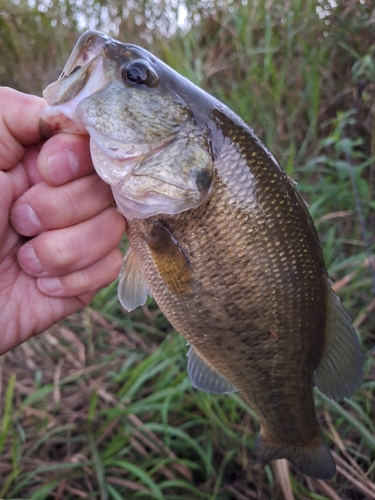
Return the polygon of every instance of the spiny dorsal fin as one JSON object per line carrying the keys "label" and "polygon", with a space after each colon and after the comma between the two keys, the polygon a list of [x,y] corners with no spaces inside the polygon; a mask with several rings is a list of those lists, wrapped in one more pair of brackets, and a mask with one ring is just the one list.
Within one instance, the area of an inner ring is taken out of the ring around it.
{"label": "spiny dorsal fin", "polygon": [[237,391],[236,387],[223,376],[220,374],[201,357],[193,346],[190,346],[188,353],[188,363],[187,368],[189,377],[194,388],[210,393],[225,394],[231,393]]}
{"label": "spiny dorsal fin", "polygon": [[363,374],[363,366],[364,362],[358,338],[354,329],[351,323],[351,319],[337,296],[328,284],[329,289],[328,294],[327,327],[327,332],[326,343],[322,359],[315,375],[315,383],[319,390],[328,397],[335,400],[339,400],[352,395],[361,385]]}
{"label": "spiny dorsal fin", "polygon": [[120,273],[118,288],[118,298],[123,307],[128,311],[132,310],[146,302],[148,295],[151,295],[148,287],[142,275],[138,262],[132,249],[130,248],[124,258],[123,264]]}
{"label": "spiny dorsal fin", "polygon": [[195,288],[193,277],[190,268],[190,263],[186,253],[164,220],[156,220],[151,232],[143,236],[148,246],[160,275],[164,282],[171,291],[179,295],[184,295],[193,293]]}

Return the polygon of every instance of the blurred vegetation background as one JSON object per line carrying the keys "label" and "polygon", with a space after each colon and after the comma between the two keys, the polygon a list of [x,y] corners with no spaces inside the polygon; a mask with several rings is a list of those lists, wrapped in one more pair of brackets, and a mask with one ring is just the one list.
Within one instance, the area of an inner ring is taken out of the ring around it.
{"label": "blurred vegetation background", "polygon": [[[330,441],[338,467],[337,477],[330,482],[309,479],[289,469],[284,460],[263,468],[255,462],[253,453],[258,424],[252,411],[237,395],[218,397],[192,390],[186,374],[186,348],[184,340],[172,329],[153,301],[125,316],[117,302],[115,284],[99,293],[92,305],[0,359],[0,497],[8,499],[167,499],[239,500],[258,499],[375,499],[375,302],[370,264],[374,265],[375,201],[375,8],[373,0],[59,0],[0,0],[0,84],[40,95],[44,87],[57,78],[79,34],[87,29],[99,29],[121,40],[142,45],[196,83],[222,100],[250,124],[298,183],[315,219],[334,286],[352,316],[366,356],[366,372],[363,387],[352,399],[338,404],[316,395],[318,415]],[[363,225],[356,209],[359,204],[362,210]]]}

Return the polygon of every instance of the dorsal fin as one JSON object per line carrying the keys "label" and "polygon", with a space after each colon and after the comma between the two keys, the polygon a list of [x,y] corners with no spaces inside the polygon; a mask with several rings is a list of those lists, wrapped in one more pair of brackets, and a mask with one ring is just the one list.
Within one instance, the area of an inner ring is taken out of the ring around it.
{"label": "dorsal fin", "polygon": [[226,394],[238,391],[236,387],[206,362],[196,350],[193,346],[190,346],[188,353],[188,361],[187,370],[193,387],[209,393]]}
{"label": "dorsal fin", "polygon": [[130,311],[141,305],[144,305],[150,292],[141,272],[138,262],[132,249],[130,247],[124,258],[123,264],[120,273],[118,288],[118,297],[121,304],[127,311]]}
{"label": "dorsal fin", "polygon": [[339,400],[352,395],[361,385],[363,374],[363,366],[364,362],[357,334],[352,326],[350,317],[344,308],[340,300],[328,284],[329,289],[328,294],[327,327],[327,332],[326,343],[322,359],[315,375],[315,383],[319,390],[328,397],[335,400]]}

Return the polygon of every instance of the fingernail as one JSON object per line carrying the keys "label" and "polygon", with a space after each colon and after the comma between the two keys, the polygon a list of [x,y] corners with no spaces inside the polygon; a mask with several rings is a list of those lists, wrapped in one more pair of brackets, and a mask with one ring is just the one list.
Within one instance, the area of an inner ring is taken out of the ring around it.
{"label": "fingernail", "polygon": [[28,273],[34,275],[38,275],[44,271],[40,262],[36,255],[32,244],[26,243],[20,250],[19,257],[20,263],[23,269]]}
{"label": "fingernail", "polygon": [[37,283],[40,290],[41,291],[46,294],[52,294],[60,290],[61,290],[61,282],[59,278],[39,278]]}
{"label": "fingernail", "polygon": [[47,162],[49,170],[50,178],[55,184],[60,185],[65,183],[75,178],[77,174],[78,170],[78,160],[72,152],[68,150],[63,150],[48,157]]}
{"label": "fingernail", "polygon": [[25,236],[33,236],[41,232],[43,228],[41,223],[36,213],[31,206],[25,204],[21,204],[13,209],[12,216],[12,220],[17,229],[19,233]]}

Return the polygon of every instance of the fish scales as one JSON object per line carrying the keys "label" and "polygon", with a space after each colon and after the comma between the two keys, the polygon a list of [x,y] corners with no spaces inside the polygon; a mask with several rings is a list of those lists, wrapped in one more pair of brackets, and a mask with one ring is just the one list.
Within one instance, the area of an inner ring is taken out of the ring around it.
{"label": "fish scales", "polygon": [[[274,439],[282,433],[293,433],[295,443],[302,446],[320,431],[316,420],[312,394],[308,401],[304,396],[312,384],[312,373],[316,368],[322,352],[325,319],[321,312],[325,307],[325,287],[321,276],[322,262],[320,252],[308,261],[304,254],[314,241],[300,212],[291,211],[290,207],[300,202],[286,177],[253,140],[251,135],[239,137],[243,129],[225,131],[233,146],[230,154],[226,148],[222,158],[218,157],[216,164],[218,178],[213,192],[208,201],[191,214],[183,213],[170,223],[174,235],[186,252],[199,293],[182,302],[179,294],[172,295],[155,269],[154,259],[142,235],[149,233],[153,220],[130,221],[128,232],[131,246],[139,256],[141,266],[153,281],[149,283],[152,294],[168,318],[178,331],[201,352],[210,363],[236,386],[254,409]],[[280,181],[291,199],[279,204],[278,210],[283,214],[283,221],[275,215],[274,200],[280,189]],[[307,343],[299,333],[312,331],[319,331],[312,342]],[[276,257],[278,243],[282,246],[285,256],[281,263]],[[237,176],[247,180],[238,192]],[[292,406],[297,416],[298,427],[290,416]],[[305,276],[313,282],[306,293]],[[251,191],[250,204],[246,195],[240,195],[244,191]],[[264,193],[264,176],[270,188]],[[266,253],[263,248],[265,239],[268,243]],[[227,200],[235,201],[236,210]],[[277,340],[272,336],[271,331],[277,335]],[[302,404],[295,406],[295,399]],[[301,355],[305,362],[300,364]],[[256,151],[256,158],[250,155]],[[276,230],[280,225],[282,232]]]}
{"label": "fish scales", "polygon": [[212,393],[229,393],[237,390],[257,414],[261,426],[254,453],[264,465],[273,459],[286,458],[301,472],[322,479],[333,478],[335,465],[316,418],[313,395],[314,384],[330,398],[350,397],[361,384],[363,360],[357,337],[346,312],[330,286],[317,233],[306,206],[294,185],[271,154],[242,120],[217,100],[192,84],[142,48],[118,42],[99,32],[87,32],[80,38],[59,79],[47,88],[44,95],[49,105],[40,125],[47,134],[55,132],[89,133],[92,158],[98,174],[111,186],[118,209],[126,218],[130,248],[125,258],[119,281],[119,298],[125,309],[130,310],[145,303],[148,295],[152,295],[171,323],[189,342],[187,371],[194,387]]}

